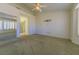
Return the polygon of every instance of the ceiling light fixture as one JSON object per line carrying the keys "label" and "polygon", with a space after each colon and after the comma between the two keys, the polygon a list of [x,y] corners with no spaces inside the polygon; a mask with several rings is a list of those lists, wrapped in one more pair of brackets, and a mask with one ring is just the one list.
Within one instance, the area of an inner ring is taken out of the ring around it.
{"label": "ceiling light fixture", "polygon": [[40,11],[41,13],[42,9],[40,8],[45,7],[47,6],[42,5],[38,4],[40,3],[35,3],[33,6],[32,12],[33,11]]}

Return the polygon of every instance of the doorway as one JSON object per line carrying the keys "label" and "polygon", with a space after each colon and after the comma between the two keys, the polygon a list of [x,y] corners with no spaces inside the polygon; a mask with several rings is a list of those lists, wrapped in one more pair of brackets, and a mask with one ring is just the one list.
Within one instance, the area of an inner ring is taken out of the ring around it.
{"label": "doorway", "polygon": [[20,35],[28,35],[28,28],[29,30],[28,21],[28,17],[26,16],[21,15],[20,20]]}

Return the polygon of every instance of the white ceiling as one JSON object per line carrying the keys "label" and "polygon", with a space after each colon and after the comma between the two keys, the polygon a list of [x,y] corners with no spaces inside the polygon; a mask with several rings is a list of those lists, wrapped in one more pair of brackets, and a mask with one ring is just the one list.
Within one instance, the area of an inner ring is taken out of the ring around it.
{"label": "white ceiling", "polygon": [[[73,4],[71,3],[41,3],[41,5],[44,5],[48,7],[43,7],[42,10],[44,12],[53,11],[57,11],[61,10],[59,11],[66,10],[71,10]],[[25,3],[24,5],[28,7],[28,8],[32,10],[34,3]]]}

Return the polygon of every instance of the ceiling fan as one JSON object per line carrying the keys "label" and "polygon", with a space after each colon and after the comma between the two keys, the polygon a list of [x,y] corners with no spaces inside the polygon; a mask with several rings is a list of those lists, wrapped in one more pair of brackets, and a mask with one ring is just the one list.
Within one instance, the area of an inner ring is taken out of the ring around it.
{"label": "ceiling fan", "polygon": [[38,3],[35,3],[33,6],[32,12],[33,11],[40,11],[41,13],[42,9],[40,8],[45,7],[47,6],[43,5],[42,5]]}

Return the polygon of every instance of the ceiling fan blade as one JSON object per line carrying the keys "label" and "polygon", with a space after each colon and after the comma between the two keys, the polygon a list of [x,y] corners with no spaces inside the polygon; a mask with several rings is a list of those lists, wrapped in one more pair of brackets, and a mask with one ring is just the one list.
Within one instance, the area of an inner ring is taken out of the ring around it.
{"label": "ceiling fan blade", "polygon": [[41,13],[42,9],[38,9],[38,10],[34,8],[33,7],[32,11],[40,11]]}
{"label": "ceiling fan blade", "polygon": [[42,7],[46,7],[48,6],[42,5],[39,6]]}
{"label": "ceiling fan blade", "polygon": [[39,9],[40,12],[42,12],[42,9]]}
{"label": "ceiling fan blade", "polygon": [[36,9],[34,8],[31,10],[34,11]]}
{"label": "ceiling fan blade", "polygon": [[41,5],[39,3],[35,3],[34,6],[34,7],[39,6]]}
{"label": "ceiling fan blade", "polygon": [[40,8],[44,7],[48,7],[47,6],[39,4],[40,3],[35,3],[33,6],[35,7],[31,10],[34,11],[40,11],[41,13],[42,9]]}

